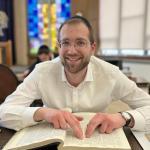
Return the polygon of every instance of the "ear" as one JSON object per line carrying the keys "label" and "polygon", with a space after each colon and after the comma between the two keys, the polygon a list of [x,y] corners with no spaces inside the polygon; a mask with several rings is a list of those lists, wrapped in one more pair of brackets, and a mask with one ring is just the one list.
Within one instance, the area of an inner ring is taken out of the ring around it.
{"label": "ear", "polygon": [[58,50],[58,54],[60,51],[60,44],[57,40],[56,47]]}
{"label": "ear", "polygon": [[92,55],[94,55],[96,51],[96,42],[95,42],[91,44],[91,47]]}

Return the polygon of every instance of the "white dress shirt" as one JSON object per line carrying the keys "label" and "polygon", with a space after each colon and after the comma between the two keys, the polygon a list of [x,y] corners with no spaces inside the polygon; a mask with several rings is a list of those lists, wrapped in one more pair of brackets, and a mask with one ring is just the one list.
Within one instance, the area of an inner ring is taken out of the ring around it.
{"label": "white dress shirt", "polygon": [[86,76],[83,82],[77,87],[73,87],[68,83],[64,72],[64,68],[61,63],[59,57],[51,61],[44,62],[37,65],[33,72],[24,80],[24,82],[17,87],[16,91],[6,98],[5,102],[0,106],[0,126],[5,126],[5,127],[17,130],[38,123],[33,120],[33,116],[35,112],[39,107],[28,107],[35,99],[42,99],[45,107],[54,108],[56,109],[71,108],[73,112],[104,112],[107,106],[113,101],[117,100],[121,100],[129,105],[134,110],[129,110],[135,120],[135,125],[133,129],[138,130],[150,130],[150,96],[141,89],[137,87],[135,83],[127,78],[117,67],[97,58],[92,56],[89,64]]}

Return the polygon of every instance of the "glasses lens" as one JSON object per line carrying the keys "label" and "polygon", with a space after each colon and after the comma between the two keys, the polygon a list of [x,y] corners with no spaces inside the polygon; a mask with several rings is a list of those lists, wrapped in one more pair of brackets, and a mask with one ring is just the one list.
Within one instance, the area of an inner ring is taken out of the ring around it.
{"label": "glasses lens", "polygon": [[77,41],[73,42],[66,40],[62,41],[64,40],[60,41],[60,47],[63,48],[71,48],[72,44],[75,48],[81,49],[82,48],[86,48],[89,42],[83,39],[79,39],[81,40],[75,40]]}

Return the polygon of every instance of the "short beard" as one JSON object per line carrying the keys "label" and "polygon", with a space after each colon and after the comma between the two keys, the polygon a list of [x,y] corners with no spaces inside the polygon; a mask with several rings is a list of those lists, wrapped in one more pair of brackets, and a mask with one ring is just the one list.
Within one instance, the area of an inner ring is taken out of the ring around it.
{"label": "short beard", "polygon": [[74,73],[75,74],[79,72],[88,66],[90,58],[88,58],[84,60],[82,59],[81,63],[77,66],[73,64],[73,65],[68,64],[66,60],[63,58],[61,58],[61,61],[65,69],[66,70],[71,73]]}

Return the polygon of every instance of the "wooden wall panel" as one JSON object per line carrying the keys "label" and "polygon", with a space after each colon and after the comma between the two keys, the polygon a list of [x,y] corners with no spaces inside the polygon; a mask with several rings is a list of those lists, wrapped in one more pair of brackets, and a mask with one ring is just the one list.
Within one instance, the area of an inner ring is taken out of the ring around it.
{"label": "wooden wall panel", "polygon": [[94,31],[94,36],[97,43],[97,50],[99,47],[99,0],[72,0],[71,5],[72,16],[77,14],[78,13],[82,13],[82,16],[86,17],[90,22],[92,24]]}

